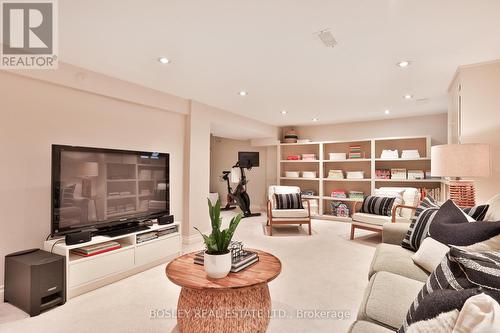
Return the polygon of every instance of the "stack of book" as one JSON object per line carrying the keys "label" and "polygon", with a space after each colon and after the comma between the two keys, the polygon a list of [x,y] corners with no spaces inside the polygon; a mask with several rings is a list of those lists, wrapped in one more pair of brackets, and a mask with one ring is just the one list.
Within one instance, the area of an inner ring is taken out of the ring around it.
{"label": "stack of book", "polygon": [[107,242],[90,245],[85,246],[71,250],[71,253],[81,256],[87,257],[96,255],[98,254],[107,252],[121,248],[121,244],[115,241],[109,241]]}
{"label": "stack of book", "polygon": [[364,179],[364,171],[347,171],[346,174],[346,179]]}
{"label": "stack of book", "polygon": [[391,169],[391,179],[400,180],[406,180],[407,178],[407,170],[403,168],[395,168]]}
{"label": "stack of book", "polygon": [[349,198],[352,199],[362,201],[364,200],[364,192],[358,191],[350,191],[349,194]]}
{"label": "stack of book", "polygon": [[150,231],[152,232],[148,232],[137,235],[137,243],[140,243],[148,241],[154,239],[158,238],[157,232],[155,231]]}
{"label": "stack of book", "polygon": [[343,171],[341,170],[330,170],[329,169],[328,178],[333,179],[343,179],[344,177]]}
{"label": "stack of book", "polygon": [[391,177],[391,171],[388,169],[377,169],[375,172],[375,178],[378,179],[390,179]]}
{"label": "stack of book", "polygon": [[357,159],[362,158],[361,147],[360,145],[352,145],[350,146],[349,147],[349,159]]}
{"label": "stack of book", "polygon": [[[237,273],[259,261],[258,253],[246,250],[242,250],[240,255],[232,258],[232,262],[231,273]],[[204,251],[199,251],[201,252],[196,253],[194,260],[194,264],[204,265]]]}
{"label": "stack of book", "polygon": [[333,190],[331,193],[331,197],[333,198],[346,199],[347,197],[346,192],[343,190]]}

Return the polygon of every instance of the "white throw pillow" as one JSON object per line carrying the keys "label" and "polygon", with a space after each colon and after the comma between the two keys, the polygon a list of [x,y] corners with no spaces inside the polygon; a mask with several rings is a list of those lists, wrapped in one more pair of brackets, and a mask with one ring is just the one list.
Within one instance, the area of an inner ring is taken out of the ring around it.
{"label": "white throw pillow", "polygon": [[454,327],[452,333],[495,333],[499,332],[500,326],[500,305],[491,297],[483,293],[481,294],[470,297],[464,304],[459,314]]}
{"label": "white throw pillow", "polygon": [[[389,191],[402,191],[403,201],[404,205],[416,207],[419,203],[421,198],[421,194],[419,190],[415,188],[399,187],[381,187],[380,190]],[[408,219],[412,218],[415,212],[414,210],[405,208],[401,209],[399,213],[401,217]]]}
{"label": "white throw pillow", "polygon": [[451,333],[459,315],[459,310],[453,310],[451,311],[442,313],[436,317],[428,320],[419,321],[411,325],[407,328],[406,333]]}
{"label": "white throw pillow", "polygon": [[500,194],[497,194],[488,201],[487,203],[489,206],[488,210],[484,219],[484,221],[500,221]]}
{"label": "white throw pillow", "polygon": [[[390,197],[390,198],[394,197],[395,199],[393,205],[394,206],[403,204],[403,194],[404,190],[391,190],[379,189],[375,189],[375,191],[374,195],[378,197]],[[400,216],[399,212],[397,215]],[[391,209],[392,211],[392,206]]]}
{"label": "white throw pillow", "polygon": [[435,268],[439,265],[449,250],[449,247],[446,245],[437,241],[430,237],[426,237],[421,244],[419,248],[416,253],[412,257],[413,262],[428,272],[433,272]]}

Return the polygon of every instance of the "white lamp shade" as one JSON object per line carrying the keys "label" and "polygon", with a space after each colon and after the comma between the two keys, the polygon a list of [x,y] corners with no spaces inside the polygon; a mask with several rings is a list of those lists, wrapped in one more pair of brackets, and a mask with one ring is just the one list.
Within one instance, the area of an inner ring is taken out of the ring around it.
{"label": "white lamp shade", "polygon": [[78,175],[81,177],[97,177],[98,175],[98,163],[96,162],[85,162],[79,166]]}
{"label": "white lamp shade", "polygon": [[432,176],[443,177],[487,177],[491,175],[490,158],[490,146],[487,144],[450,144],[448,145],[440,145],[431,147],[431,172]]}

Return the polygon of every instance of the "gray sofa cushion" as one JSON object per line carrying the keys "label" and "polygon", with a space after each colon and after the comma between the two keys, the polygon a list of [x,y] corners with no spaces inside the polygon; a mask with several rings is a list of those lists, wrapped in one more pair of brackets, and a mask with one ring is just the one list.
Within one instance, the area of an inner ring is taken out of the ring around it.
{"label": "gray sofa cushion", "polygon": [[373,275],[365,292],[365,296],[358,313],[358,320],[370,321],[387,327],[393,329],[398,329],[402,325],[408,310],[424,283],[392,273],[382,271]]}
{"label": "gray sofa cushion", "polygon": [[368,321],[356,321],[351,327],[349,331],[349,333],[394,333],[395,331]]}
{"label": "gray sofa cushion", "polygon": [[416,280],[424,282],[426,281],[429,275],[426,271],[415,265],[411,257],[415,252],[403,248],[399,245],[381,243],[378,245],[371,264],[369,272],[369,277],[370,279],[374,273],[383,271],[396,274]]}

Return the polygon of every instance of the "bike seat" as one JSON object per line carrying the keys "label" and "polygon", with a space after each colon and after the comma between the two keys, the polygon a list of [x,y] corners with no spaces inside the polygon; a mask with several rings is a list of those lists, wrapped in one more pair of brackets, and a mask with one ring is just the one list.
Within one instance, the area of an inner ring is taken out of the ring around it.
{"label": "bike seat", "polygon": [[223,174],[226,175],[230,174],[232,172],[228,171],[223,171]]}

